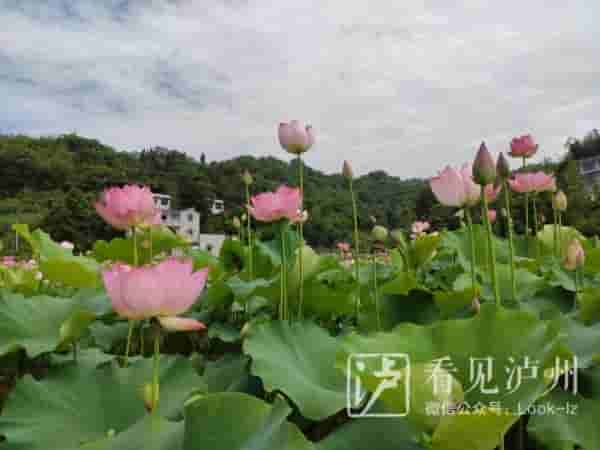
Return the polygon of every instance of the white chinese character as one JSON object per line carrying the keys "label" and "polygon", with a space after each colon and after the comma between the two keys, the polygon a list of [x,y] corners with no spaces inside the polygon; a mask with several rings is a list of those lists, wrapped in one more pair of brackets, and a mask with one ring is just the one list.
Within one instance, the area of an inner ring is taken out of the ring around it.
{"label": "white chinese character", "polygon": [[507,394],[511,394],[517,391],[525,380],[532,379],[534,380],[538,378],[539,368],[539,361],[532,360],[527,356],[523,356],[523,364],[515,364],[516,360],[512,357],[507,358],[512,366],[510,367],[505,367],[506,373],[509,375],[506,383]]}
{"label": "white chinese character", "polygon": [[550,371],[550,377],[552,378],[552,382],[547,390],[541,395],[544,395],[550,392],[559,385],[562,376],[563,380],[562,388],[566,391],[570,390],[575,396],[578,392],[578,369],[579,365],[577,356],[574,356],[572,361],[568,360],[562,360],[558,355],[555,359],[554,367]]}
{"label": "white chinese character", "polygon": [[474,384],[465,392],[470,392],[478,387],[480,388],[480,392],[484,394],[496,394],[500,391],[497,385],[491,386],[487,385],[493,381],[493,369],[494,361],[492,357],[482,358],[477,358],[471,357],[470,360],[469,381]]}
{"label": "white chinese character", "polygon": [[444,357],[439,358],[432,361],[427,365],[426,372],[430,377],[425,381],[433,383],[433,392],[435,396],[441,393],[448,395],[452,394],[453,378],[452,373],[457,371],[449,355]]}

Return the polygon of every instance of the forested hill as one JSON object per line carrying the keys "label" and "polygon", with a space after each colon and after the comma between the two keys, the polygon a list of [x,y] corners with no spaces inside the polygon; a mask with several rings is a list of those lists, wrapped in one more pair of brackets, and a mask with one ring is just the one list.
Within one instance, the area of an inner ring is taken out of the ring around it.
{"label": "forested hill", "polygon": [[[203,156],[197,161],[181,151],[162,148],[155,148],[134,152],[118,151],[95,140],[72,134],[53,138],[35,138],[24,136],[0,136],[0,223],[5,239],[11,224],[18,221],[44,227],[57,240],[73,240],[83,249],[97,238],[109,238],[115,233],[97,218],[91,204],[103,188],[111,185],[134,183],[150,185],[154,192],[168,193],[174,197],[177,207],[194,207],[203,214],[203,232],[219,232],[228,227],[232,217],[240,213],[244,199],[244,189],[240,176],[246,168],[254,177],[255,183],[252,187],[254,192],[271,190],[282,183],[296,184],[297,163],[288,163],[272,157],[258,158],[243,156],[232,160],[207,162]],[[330,176],[306,166],[305,173],[306,204],[311,217],[305,231],[307,239],[314,246],[330,246],[340,239],[348,239],[351,234],[351,204],[346,180],[338,173]],[[408,226],[415,218],[415,202],[424,185],[422,180],[415,179],[403,180],[378,170],[355,180],[355,187],[359,201],[360,221],[364,230],[371,228],[369,216],[374,216],[378,222],[389,227]],[[226,217],[209,216],[208,209],[214,198],[225,200]]]}

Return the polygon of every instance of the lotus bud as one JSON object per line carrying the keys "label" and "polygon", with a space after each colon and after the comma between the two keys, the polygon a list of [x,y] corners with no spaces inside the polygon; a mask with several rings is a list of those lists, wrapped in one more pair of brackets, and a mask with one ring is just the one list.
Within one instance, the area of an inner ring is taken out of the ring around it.
{"label": "lotus bud", "polygon": [[376,224],[377,222],[376,216],[375,218],[373,215],[370,215],[369,218],[371,222],[371,223]]}
{"label": "lotus bud", "polygon": [[372,234],[376,241],[380,241],[381,242],[385,241],[388,237],[388,231],[385,227],[378,225],[377,225],[372,229]]}
{"label": "lotus bud", "polygon": [[494,183],[496,178],[496,166],[493,159],[484,142],[482,142],[473,164],[473,178],[476,183],[482,186]]}
{"label": "lotus bud", "polygon": [[240,219],[236,216],[235,216],[232,221],[233,227],[238,230],[241,228],[241,224]]}
{"label": "lotus bud", "polygon": [[507,159],[506,158],[502,152],[501,152],[498,157],[496,165],[497,174],[500,179],[507,179],[510,177],[511,173],[510,166]]}
{"label": "lotus bud", "polygon": [[404,243],[405,241],[404,235],[401,229],[395,229],[391,231],[390,235],[394,242],[399,243]]}
{"label": "lotus bud", "polygon": [[492,209],[488,210],[488,219],[491,224],[495,223],[497,217],[497,213],[495,209]]}
{"label": "lotus bud", "polygon": [[562,190],[559,190],[553,197],[552,201],[554,209],[562,212],[566,211],[568,203],[567,198],[565,194]]}
{"label": "lotus bud", "polygon": [[474,297],[471,306],[472,310],[477,314],[479,313],[481,309],[481,305],[478,297]]}
{"label": "lotus bud", "polygon": [[343,176],[350,180],[354,178],[354,175],[352,167],[350,163],[346,160],[345,160],[343,164],[343,167],[342,172]]}
{"label": "lotus bud", "polygon": [[242,214],[241,218],[242,222],[246,222],[248,218],[247,214],[243,213],[245,214]]}
{"label": "lotus bud", "polygon": [[253,178],[249,172],[248,170],[245,170],[242,175],[242,180],[245,185],[250,186],[253,182]]}
{"label": "lotus bud", "polygon": [[584,266],[585,260],[585,253],[583,248],[579,240],[576,238],[569,243],[567,250],[566,256],[563,263],[564,267],[568,270],[575,270]]}
{"label": "lotus bud", "polygon": [[152,412],[158,404],[159,398],[159,391],[160,389],[158,384],[154,386],[154,383],[145,383],[142,387],[141,391],[145,407],[148,412]]}
{"label": "lotus bud", "polygon": [[315,138],[313,128],[309,125],[305,126],[295,119],[288,123],[280,123],[278,131],[278,135],[280,144],[288,153],[299,155],[305,152],[314,144]]}

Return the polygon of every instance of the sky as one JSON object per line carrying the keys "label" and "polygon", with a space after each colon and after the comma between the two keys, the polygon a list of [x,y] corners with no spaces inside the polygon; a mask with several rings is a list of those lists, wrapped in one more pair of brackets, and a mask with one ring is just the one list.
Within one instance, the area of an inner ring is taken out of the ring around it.
{"label": "sky", "polygon": [[455,165],[471,160],[482,139],[492,152],[507,151],[511,137],[531,132],[540,144],[538,159],[560,157],[568,136],[580,136],[600,125],[600,28],[592,21],[600,12],[600,3],[590,0],[426,0],[302,0],[0,0],[0,133],[51,135],[75,132],[123,150],[135,150],[158,145],[182,150],[198,158],[204,152],[210,162],[246,154],[288,158],[277,144],[277,123],[293,119],[312,124],[317,144],[305,155],[308,164],[330,173],[340,171],[343,159],[350,160],[357,174],[380,170],[405,178],[432,176],[446,164]]}

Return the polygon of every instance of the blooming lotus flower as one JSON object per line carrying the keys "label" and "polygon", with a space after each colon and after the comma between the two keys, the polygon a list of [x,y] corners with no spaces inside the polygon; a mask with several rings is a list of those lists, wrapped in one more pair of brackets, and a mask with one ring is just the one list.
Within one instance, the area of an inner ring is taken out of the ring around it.
{"label": "blooming lotus flower", "polygon": [[142,187],[134,185],[127,185],[123,187],[113,187],[104,191],[101,199],[95,203],[95,208],[98,213],[104,220],[115,228],[121,230],[126,230],[133,227],[143,225],[151,225],[160,223],[160,217],[158,209],[155,206],[152,193],[148,187]]}
{"label": "blooming lotus flower", "polygon": [[61,247],[62,247],[68,250],[73,250],[74,248],[74,244],[71,242],[67,241],[63,241],[60,243]]}
{"label": "blooming lotus flower", "polygon": [[1,264],[7,267],[13,267],[17,265],[16,257],[14,256],[3,256],[1,260]]}
{"label": "blooming lotus flower", "polygon": [[585,253],[583,248],[579,240],[575,238],[569,244],[567,250],[566,256],[563,263],[564,267],[568,270],[574,270],[578,268],[583,268],[585,261]]}
{"label": "blooming lotus flower", "polygon": [[300,190],[283,185],[278,188],[275,192],[268,192],[259,194],[251,198],[251,205],[247,206],[249,211],[256,220],[264,222],[273,222],[283,219],[287,219],[291,221],[296,221],[298,217],[301,204],[301,197]]}
{"label": "blooming lotus flower", "polygon": [[489,222],[493,224],[496,220],[497,216],[497,211],[494,209],[489,209],[488,212],[488,218]]}
{"label": "blooming lotus flower", "polygon": [[510,145],[511,149],[509,155],[513,157],[530,158],[537,152],[538,146],[535,142],[532,136],[528,134],[518,137],[513,138]]}
{"label": "blooming lotus flower", "polygon": [[171,330],[197,330],[205,328],[204,324],[195,320],[175,317],[189,309],[196,300],[204,288],[208,274],[208,268],[194,273],[191,259],[181,261],[173,257],[152,266],[133,267],[118,263],[106,270],[102,273],[104,284],[114,310],[122,317],[133,320],[138,320],[156,317],[164,328]]}
{"label": "blooming lotus flower", "polygon": [[430,229],[431,226],[429,222],[425,221],[416,221],[412,224],[411,229],[411,238],[414,239],[426,233],[426,231]]}
{"label": "blooming lotus flower", "polygon": [[290,153],[298,155],[304,153],[313,145],[315,140],[313,131],[310,125],[303,126],[298,120],[292,120],[290,123],[279,123],[278,135],[280,144],[288,153]]}
{"label": "blooming lotus flower", "polygon": [[464,164],[459,170],[448,166],[436,177],[430,178],[430,186],[433,192],[440,203],[446,206],[459,207],[472,206],[478,203],[480,198],[481,188],[473,181],[472,174],[472,169],[470,164]]}
{"label": "blooming lotus flower", "polygon": [[345,242],[341,242],[337,243],[337,248],[342,252],[349,252],[350,250],[350,244]]}
{"label": "blooming lotus flower", "polygon": [[543,172],[538,172],[518,173],[512,178],[508,180],[512,190],[519,193],[537,193],[545,191],[556,191],[556,183],[554,177]]}

